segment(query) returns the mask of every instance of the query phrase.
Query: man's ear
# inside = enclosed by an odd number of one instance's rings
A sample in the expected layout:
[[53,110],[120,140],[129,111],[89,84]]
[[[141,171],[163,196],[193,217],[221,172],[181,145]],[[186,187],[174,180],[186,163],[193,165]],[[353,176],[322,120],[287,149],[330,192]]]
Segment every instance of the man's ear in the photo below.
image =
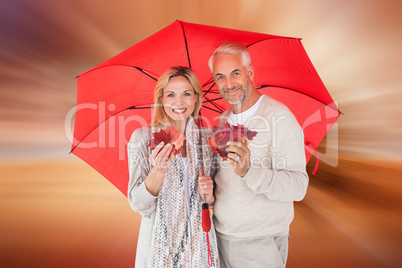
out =
[[253,81],[254,77],[254,68],[251,64],[248,68],[247,73],[249,77],[250,81]]

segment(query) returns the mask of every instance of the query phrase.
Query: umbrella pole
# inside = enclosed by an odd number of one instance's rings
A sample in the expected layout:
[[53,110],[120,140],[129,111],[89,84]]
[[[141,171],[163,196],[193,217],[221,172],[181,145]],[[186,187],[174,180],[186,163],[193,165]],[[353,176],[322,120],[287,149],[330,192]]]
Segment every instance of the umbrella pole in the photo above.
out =
[[[210,217],[209,206],[207,202],[206,201],[206,195],[204,194],[203,198],[204,202],[202,205],[202,227],[204,231],[208,233],[210,231],[211,225],[211,221]],[[204,176],[204,165],[203,160],[202,141],[202,131],[201,127],[202,125],[201,116],[198,118],[199,122],[199,141],[200,149],[201,155],[200,153],[201,161],[201,175]]]
[[[211,217],[208,203],[206,201],[206,196],[204,193],[203,198],[204,202],[202,205],[202,227],[203,229],[206,233],[208,248],[208,263],[211,268],[212,266],[212,257],[210,247],[209,236],[209,232],[211,228]],[[203,161],[202,140],[202,130],[201,128],[203,124],[202,123],[201,117],[200,115],[198,119],[199,123],[199,141],[200,149],[201,155],[200,153],[201,161],[201,167],[200,172],[201,170],[201,175],[204,176],[204,165]]]

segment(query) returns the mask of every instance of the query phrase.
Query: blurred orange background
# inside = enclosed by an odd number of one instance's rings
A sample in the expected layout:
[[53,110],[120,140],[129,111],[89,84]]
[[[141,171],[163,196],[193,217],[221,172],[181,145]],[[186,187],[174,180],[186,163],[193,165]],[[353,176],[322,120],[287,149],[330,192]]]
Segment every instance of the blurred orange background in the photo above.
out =
[[370,0],[230,0],[174,0],[170,1],[90,0],[12,0],[0,0],[0,136],[0,267],[133,267],[140,219],[140,215],[131,210],[125,197],[104,178],[73,154],[69,155],[70,147],[71,125],[64,120],[76,101],[76,75],[92,68],[178,19],[190,22],[257,32],[303,38],[305,48],[327,88],[343,113],[319,149],[321,161],[316,175],[311,174],[315,161],[314,156],[309,163],[310,185],[305,199],[295,204],[295,219],[291,226],[288,267],[402,267],[402,229],[402,183],[399,176],[402,172],[402,104],[402,55],[400,47],[402,43],[402,2],[389,0],[380,1]]

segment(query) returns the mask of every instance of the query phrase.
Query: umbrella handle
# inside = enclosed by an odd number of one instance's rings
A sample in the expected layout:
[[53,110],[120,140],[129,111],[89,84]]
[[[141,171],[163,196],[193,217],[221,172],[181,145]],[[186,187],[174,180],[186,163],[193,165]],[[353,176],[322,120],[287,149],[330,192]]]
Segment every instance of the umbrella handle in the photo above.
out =
[[[202,204],[202,227],[204,231],[208,233],[210,231],[211,227],[211,222],[210,215],[209,206],[206,202]],[[204,196],[204,201],[205,199],[205,194]]]
[[206,197],[204,193],[204,202],[202,205],[202,227],[205,232],[206,232],[208,248],[208,263],[211,268],[212,266],[212,257],[210,247],[209,236],[209,232],[211,228],[211,219],[210,215],[209,206],[207,202],[206,201]]

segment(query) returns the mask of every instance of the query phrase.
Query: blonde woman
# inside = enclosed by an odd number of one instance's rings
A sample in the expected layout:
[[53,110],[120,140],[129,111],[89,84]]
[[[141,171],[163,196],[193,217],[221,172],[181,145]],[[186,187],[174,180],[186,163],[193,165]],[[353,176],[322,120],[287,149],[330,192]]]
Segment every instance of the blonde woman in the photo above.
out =
[[[192,70],[187,67],[173,67],[161,74],[154,91],[154,118],[151,125],[134,131],[128,145],[129,167],[129,179],[128,197],[131,207],[142,215],[140,230],[138,240],[135,267],[210,267],[208,263],[209,252],[206,234],[202,231],[201,214],[202,196],[206,195],[206,200],[211,206],[215,200],[213,192],[214,185],[210,175],[213,171],[211,167],[213,156],[206,143],[208,136],[202,131],[202,146],[198,146],[200,132],[196,122],[201,107],[202,91],[200,83]],[[186,138],[179,154],[174,157],[171,144],[160,144],[152,151],[148,147],[148,143],[154,133],[167,126],[172,126],[184,134]],[[218,253],[213,225],[209,233],[210,255],[212,262],[212,267],[219,267]],[[204,176],[199,176],[202,163],[203,158]]]

